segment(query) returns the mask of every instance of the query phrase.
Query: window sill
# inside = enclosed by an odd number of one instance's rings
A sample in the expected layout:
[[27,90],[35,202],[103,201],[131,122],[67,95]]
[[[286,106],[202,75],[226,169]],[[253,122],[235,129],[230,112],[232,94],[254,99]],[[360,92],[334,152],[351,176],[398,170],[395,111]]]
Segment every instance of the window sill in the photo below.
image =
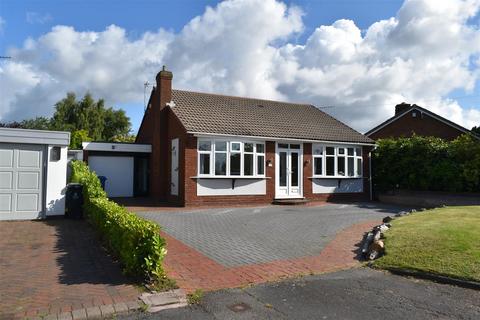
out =
[[271,177],[261,176],[192,176],[191,179],[257,179],[255,180],[264,179],[271,179]]
[[344,176],[311,176],[307,178],[310,179],[363,179],[363,176],[356,176],[352,177]]

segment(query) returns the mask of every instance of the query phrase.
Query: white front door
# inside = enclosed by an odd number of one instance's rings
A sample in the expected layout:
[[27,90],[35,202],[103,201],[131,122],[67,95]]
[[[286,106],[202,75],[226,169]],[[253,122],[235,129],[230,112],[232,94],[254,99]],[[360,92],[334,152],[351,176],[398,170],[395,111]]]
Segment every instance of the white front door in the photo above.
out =
[[276,198],[303,198],[302,182],[303,178],[302,161],[303,156],[302,145],[300,144],[277,143],[276,154]]

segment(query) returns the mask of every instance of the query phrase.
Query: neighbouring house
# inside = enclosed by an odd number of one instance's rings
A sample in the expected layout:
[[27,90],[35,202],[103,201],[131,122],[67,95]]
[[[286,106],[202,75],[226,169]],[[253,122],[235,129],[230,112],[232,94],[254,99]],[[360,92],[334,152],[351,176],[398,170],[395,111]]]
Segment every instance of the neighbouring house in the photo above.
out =
[[[178,205],[269,203],[282,199],[329,200],[335,199],[352,200],[369,199],[371,186],[370,175],[370,154],[375,142],[310,104],[291,103],[186,91],[172,89],[172,73],[164,69],[156,76],[156,84],[151,93],[135,143],[151,146],[151,152],[142,152],[148,160],[148,167],[138,171],[140,175],[137,179],[148,183],[148,195],[156,199]],[[98,171],[99,163],[92,163],[93,150],[86,145],[88,164]],[[109,163],[107,158],[101,166],[108,167]],[[98,153],[94,156],[105,156]]]
[[389,138],[410,137],[414,134],[421,136],[431,136],[441,138],[450,141],[455,139],[459,136],[466,133],[471,133],[471,131],[430,111],[415,104],[411,105],[406,103],[402,103],[395,106],[395,115],[364,134],[374,140],[385,138]]
[[65,215],[65,192],[67,169],[67,149],[70,142],[70,133],[66,132],[35,130],[0,128],[0,220],[37,219],[57,215]]

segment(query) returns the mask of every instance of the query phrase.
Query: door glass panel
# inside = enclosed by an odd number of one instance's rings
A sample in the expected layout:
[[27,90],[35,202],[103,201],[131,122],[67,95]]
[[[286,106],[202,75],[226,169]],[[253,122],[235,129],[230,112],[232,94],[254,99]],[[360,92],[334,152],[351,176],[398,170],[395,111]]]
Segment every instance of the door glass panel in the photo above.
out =
[[298,153],[294,152],[292,152],[291,155],[291,169],[292,167],[291,174],[291,186],[298,187],[299,183],[299,157]]
[[287,160],[287,156],[286,152],[280,152],[279,155],[280,160],[279,171],[280,181],[279,185],[282,187],[288,186],[287,185],[287,166],[286,168]]

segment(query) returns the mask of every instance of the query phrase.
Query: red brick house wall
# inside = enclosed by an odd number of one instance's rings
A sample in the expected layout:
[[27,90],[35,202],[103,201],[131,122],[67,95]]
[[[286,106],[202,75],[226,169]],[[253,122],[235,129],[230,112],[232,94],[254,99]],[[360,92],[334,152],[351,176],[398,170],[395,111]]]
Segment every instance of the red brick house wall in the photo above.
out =
[[[152,145],[152,152],[150,158],[150,196],[157,200],[164,201],[181,206],[223,204],[227,205],[244,204],[264,204],[271,203],[275,198],[275,141],[266,141],[265,162],[271,161],[271,166],[265,165],[266,185],[266,193],[261,195],[209,196],[197,196],[197,178],[197,139],[193,134],[188,134],[185,128],[172,110],[166,105],[172,100],[172,74],[162,69],[157,76],[157,86],[153,90],[136,139],[136,143],[148,143]],[[303,166],[303,191],[305,199],[324,201],[339,199],[346,200],[367,200],[369,196],[369,167],[368,148],[363,147],[364,169],[364,192],[355,194],[351,193],[345,194],[313,194],[312,189],[312,143],[304,143]],[[179,138],[179,177],[178,196],[171,195],[171,140]]]
[[[454,140],[464,132],[426,114],[414,109],[407,114],[399,118],[373,133],[368,135],[371,138],[375,140],[383,138],[411,137],[414,133],[417,135],[438,137],[447,140]],[[411,116],[413,112],[416,112],[416,117]]]

